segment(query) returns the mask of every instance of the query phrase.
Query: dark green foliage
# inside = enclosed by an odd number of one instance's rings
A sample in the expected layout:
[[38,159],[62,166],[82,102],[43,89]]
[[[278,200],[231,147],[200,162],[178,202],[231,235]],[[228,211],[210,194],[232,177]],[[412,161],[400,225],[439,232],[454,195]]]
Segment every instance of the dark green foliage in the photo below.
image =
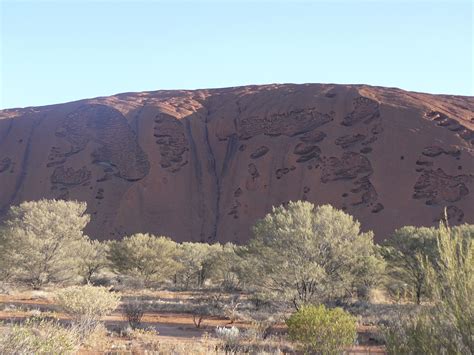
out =
[[339,354],[346,347],[353,345],[356,339],[356,319],[351,315],[340,308],[328,309],[323,305],[315,306],[303,306],[286,321],[290,339],[299,343],[306,353],[317,354]]

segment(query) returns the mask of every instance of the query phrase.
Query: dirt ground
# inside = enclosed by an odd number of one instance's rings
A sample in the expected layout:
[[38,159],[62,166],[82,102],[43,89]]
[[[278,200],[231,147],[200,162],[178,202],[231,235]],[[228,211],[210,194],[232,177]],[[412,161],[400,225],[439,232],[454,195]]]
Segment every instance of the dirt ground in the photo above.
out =
[[[224,317],[206,316],[198,329],[194,324],[192,314],[183,312],[157,311],[145,312],[142,321],[143,326],[157,331],[157,340],[162,344],[178,344],[199,342],[204,338],[211,343],[216,340],[211,337],[217,326],[234,326],[242,330],[251,326],[250,322],[241,321],[237,320],[231,323],[229,319]],[[66,323],[70,320],[68,316],[60,312],[58,308],[54,303],[51,292],[26,291],[5,295],[0,295],[0,320],[3,324],[2,329],[10,323],[22,322],[27,318],[40,313],[44,315],[53,317],[59,321]],[[385,354],[384,347],[373,343],[372,335],[377,331],[374,326],[358,326],[358,333],[359,345],[347,349],[349,354]],[[116,345],[125,344],[129,339],[115,335],[114,330],[127,328],[127,322],[121,313],[120,308],[103,319],[106,328],[111,331],[110,340]],[[162,291],[150,292],[140,293],[140,297],[163,300],[178,300],[185,303],[195,295],[189,292],[180,292]],[[287,328],[283,322],[273,326],[272,333],[277,334],[285,334]],[[97,354],[101,353],[91,350],[81,350],[80,354]],[[129,297],[137,296],[137,293],[131,292],[122,296]],[[211,336],[206,338],[206,334]]]

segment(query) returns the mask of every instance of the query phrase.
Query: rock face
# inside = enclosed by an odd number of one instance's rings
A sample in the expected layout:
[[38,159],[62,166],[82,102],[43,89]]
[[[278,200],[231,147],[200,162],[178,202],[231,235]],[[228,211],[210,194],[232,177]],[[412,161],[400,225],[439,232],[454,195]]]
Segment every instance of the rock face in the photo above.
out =
[[231,242],[242,243],[249,239],[251,225],[277,205],[293,200],[307,200],[317,204],[329,203],[353,215],[361,221],[364,230],[374,230],[377,241],[388,237],[393,230],[404,225],[432,225],[437,223],[446,207],[451,223],[474,223],[474,97],[431,95],[379,87],[307,84],[303,85],[273,85],[190,91],[164,91],[123,94],[50,106],[0,111],[0,214],[4,214],[12,204],[43,198],[86,200],[92,220],[86,232],[98,239],[118,238],[138,231],[170,236],[178,241]]

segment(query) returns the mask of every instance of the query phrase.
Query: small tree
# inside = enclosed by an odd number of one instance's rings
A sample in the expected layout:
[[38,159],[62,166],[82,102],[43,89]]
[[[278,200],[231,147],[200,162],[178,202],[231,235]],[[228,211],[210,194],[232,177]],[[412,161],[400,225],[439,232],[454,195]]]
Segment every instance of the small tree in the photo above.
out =
[[310,202],[289,202],[288,208],[281,206],[276,208],[262,220],[258,221],[254,229],[254,236],[243,255],[248,283],[255,285],[273,298],[291,301],[297,309],[300,305],[344,296],[352,293],[352,287],[358,283],[357,278],[370,280],[368,275],[377,273],[375,261],[377,257],[374,249],[372,233],[360,233],[360,224],[349,215],[328,205],[315,207]]
[[108,265],[108,261],[107,257],[108,253],[108,245],[99,241],[95,240],[91,240],[85,237],[82,243],[81,243],[78,251],[77,251],[79,258],[78,270],[79,274],[83,279],[84,283],[90,284],[93,278]]
[[12,259],[14,259],[10,256],[11,250],[9,245],[11,242],[7,236],[5,229],[0,227],[0,283],[7,282],[13,277],[15,269],[15,265]]
[[424,308],[418,316],[412,314],[410,319],[402,319],[392,324],[384,330],[387,350],[389,354],[398,354],[402,353],[413,354],[472,354],[474,347],[474,295],[474,226],[465,225],[453,228],[440,224],[440,228],[436,231],[435,248],[437,258],[431,259],[425,255],[420,256],[421,267],[426,276],[426,285],[431,290],[432,304]]
[[132,329],[136,329],[140,327],[142,318],[143,318],[145,312],[145,308],[143,304],[137,299],[131,300],[123,303],[122,314],[129,324]]
[[223,245],[219,244],[215,245],[214,249],[205,263],[207,269],[210,270],[210,278],[217,284],[224,289],[228,290],[232,290],[240,286],[243,271],[242,266],[242,258],[240,257],[241,247],[231,243],[227,243]]
[[141,279],[147,287],[153,282],[162,282],[171,278],[180,269],[180,264],[176,261],[178,253],[178,249],[177,244],[167,237],[158,237],[148,234],[135,234],[120,241],[111,242],[108,257],[111,263],[112,267],[116,272]]
[[328,309],[323,305],[317,306],[303,306],[286,321],[287,326],[290,339],[299,343],[306,353],[329,354],[339,354],[346,347],[351,346],[355,342],[357,334],[356,329],[356,319],[351,315],[340,308]]
[[204,283],[210,276],[212,272],[212,260],[211,260],[221,245],[216,244],[210,245],[206,243],[196,243],[186,242],[179,245],[179,249],[178,260],[181,265],[179,272],[176,276],[177,282],[178,282],[187,289],[191,285],[198,287],[202,287]]
[[382,248],[382,252],[387,262],[387,268],[389,276],[396,281],[407,284],[411,290],[417,304],[421,303],[421,297],[427,293],[426,282],[426,271],[423,264],[423,256],[429,257],[433,261],[435,257],[436,237],[437,230],[434,228],[406,226],[398,230],[389,238],[384,243],[384,248]]
[[3,227],[2,240],[3,257],[9,265],[13,267],[12,271],[16,280],[29,284],[36,289],[51,282],[61,282],[70,280],[77,276],[78,256],[78,245],[84,241],[83,230],[91,218],[85,213],[87,204],[74,201],[41,200],[33,202],[26,202],[10,208],[7,219]]

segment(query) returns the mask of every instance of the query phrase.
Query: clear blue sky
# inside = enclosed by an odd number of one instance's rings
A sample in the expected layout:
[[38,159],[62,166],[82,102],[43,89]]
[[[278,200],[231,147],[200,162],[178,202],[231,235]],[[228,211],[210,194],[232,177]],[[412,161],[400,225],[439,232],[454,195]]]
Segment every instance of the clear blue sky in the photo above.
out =
[[1,77],[0,108],[7,108],[50,104],[123,92],[165,89],[186,89],[237,86],[246,84],[323,82],[328,83],[363,83],[385,86],[394,86],[409,90],[436,93],[474,95],[473,59],[473,4],[471,0],[343,1],[178,1],[63,1],[47,2],[41,1],[1,0]]

